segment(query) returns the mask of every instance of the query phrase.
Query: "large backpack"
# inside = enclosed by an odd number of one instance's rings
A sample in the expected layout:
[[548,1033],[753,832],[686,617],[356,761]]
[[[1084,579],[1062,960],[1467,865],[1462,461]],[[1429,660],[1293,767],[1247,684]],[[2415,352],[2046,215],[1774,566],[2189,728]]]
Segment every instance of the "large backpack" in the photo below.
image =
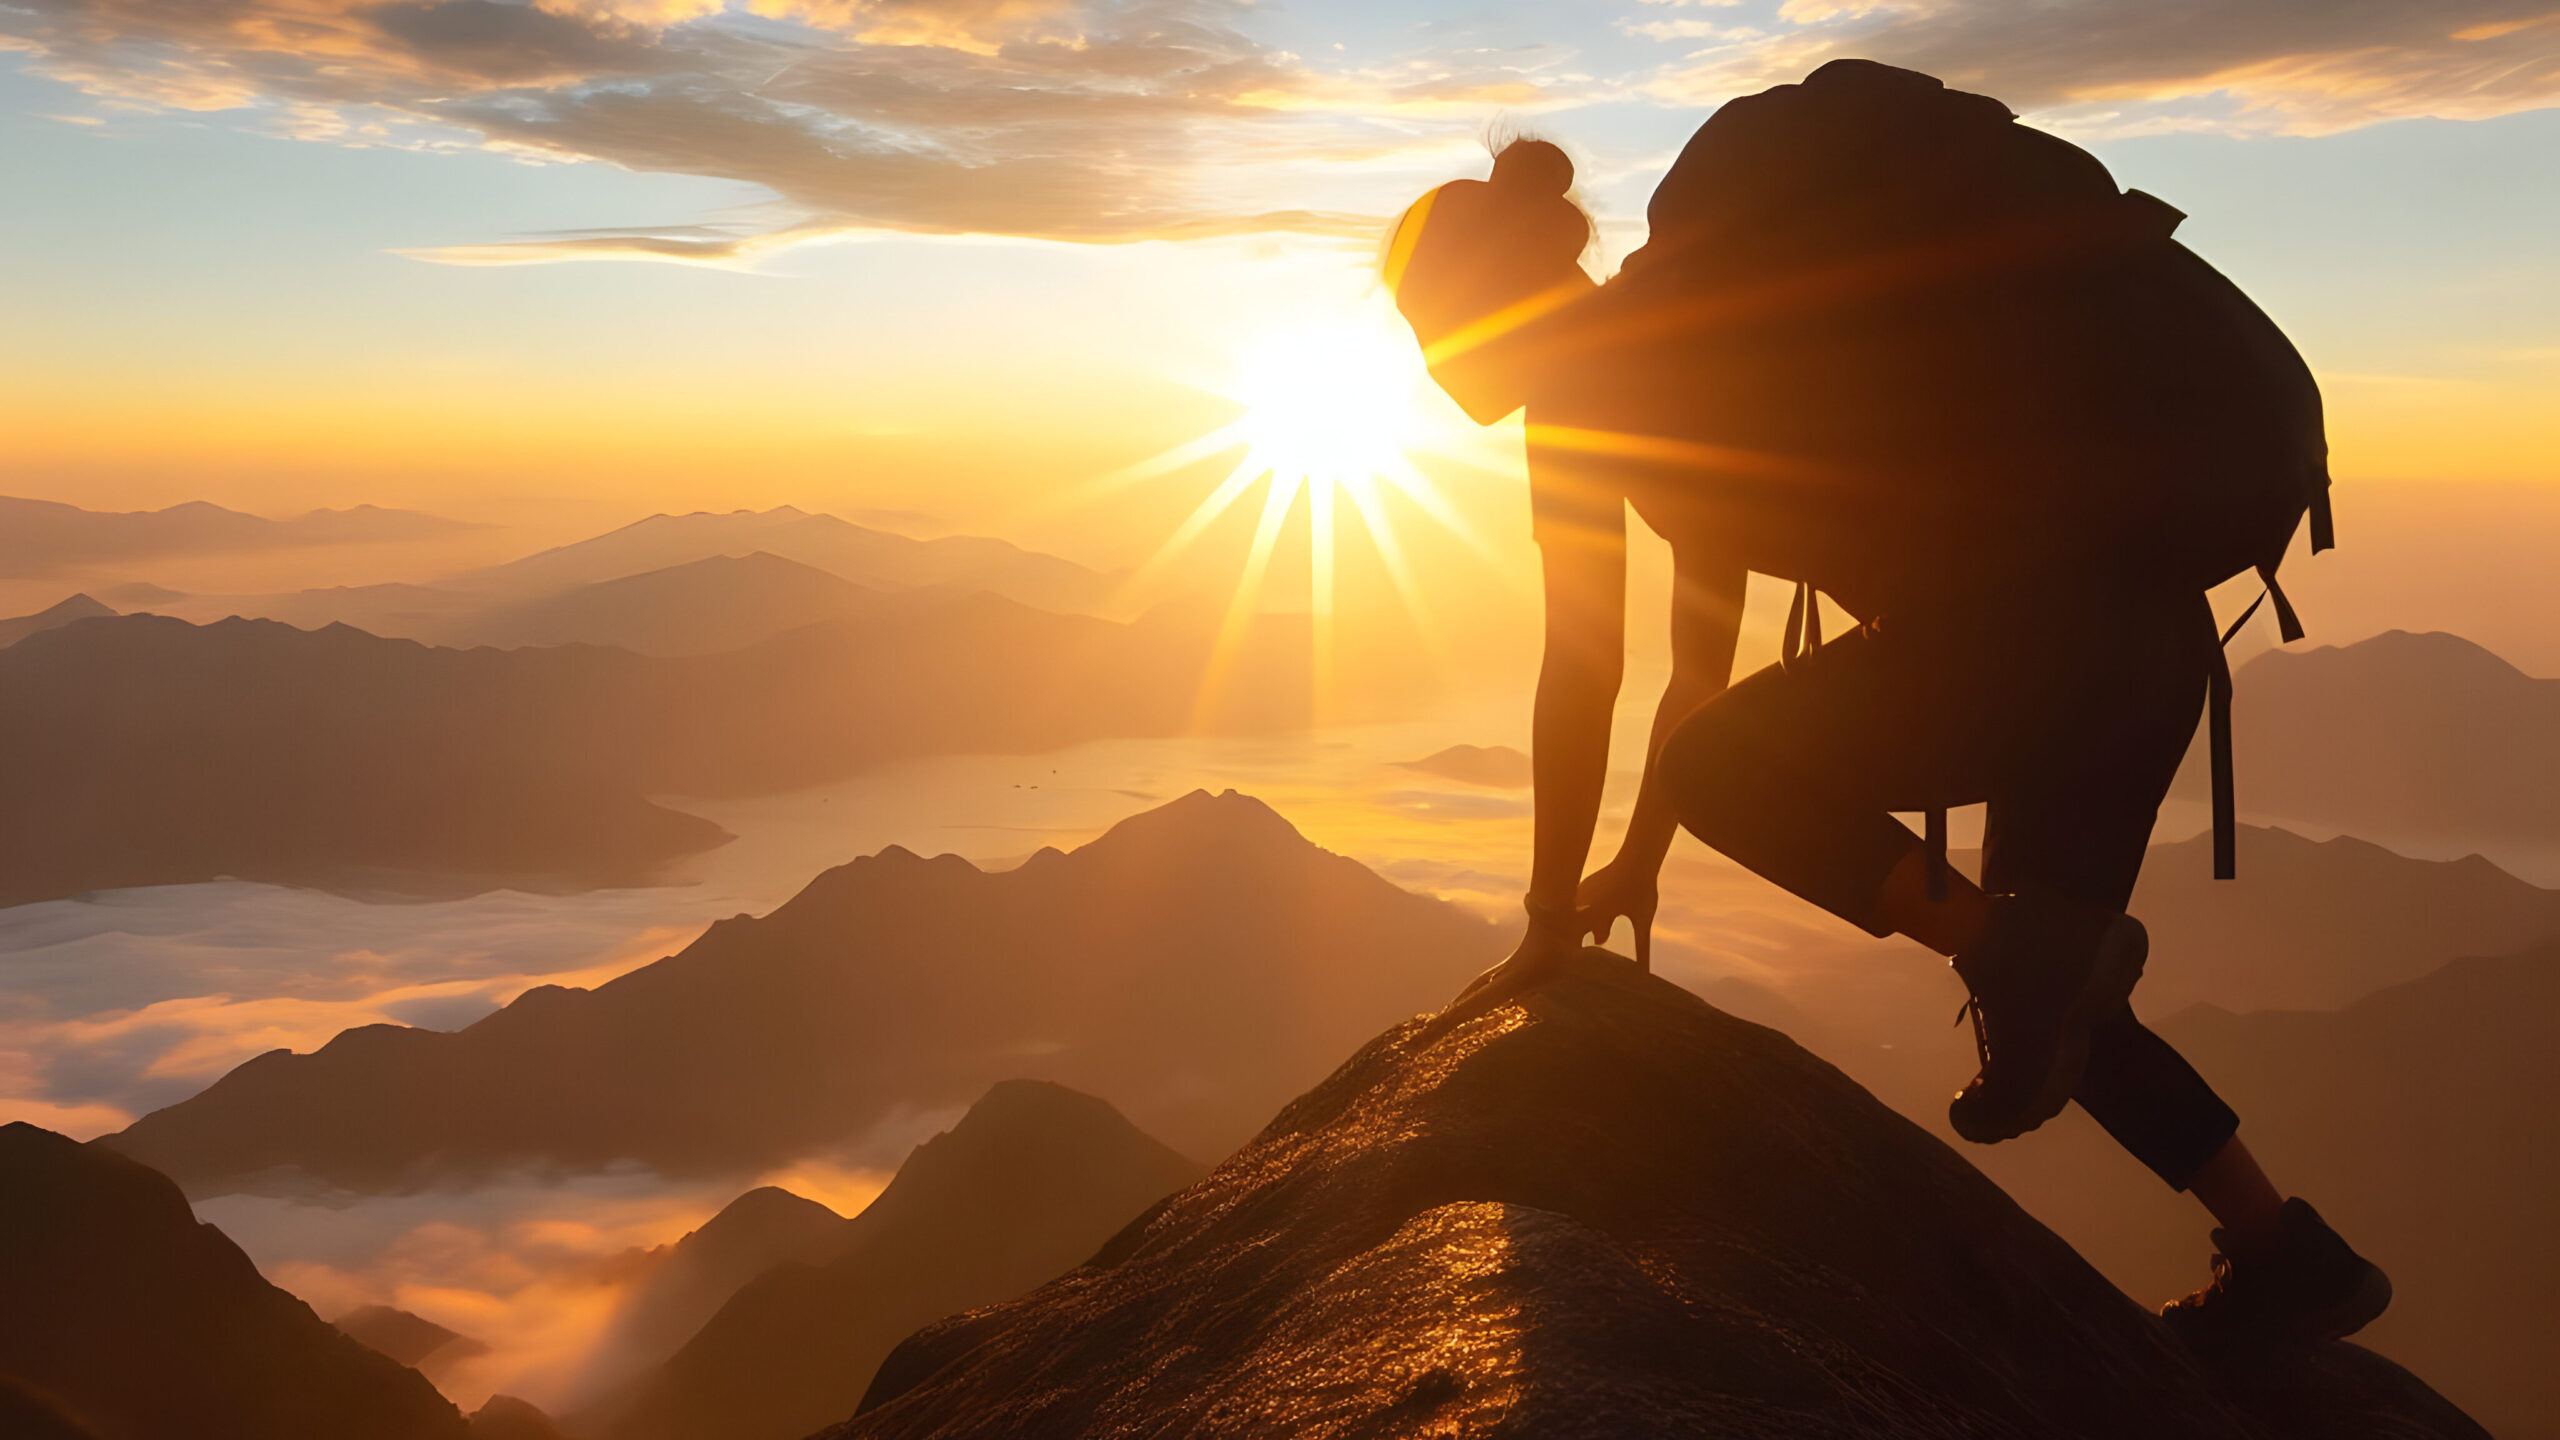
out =
[[[2093,155],[2022,124],[2000,102],[1872,61],[1840,60],[1793,84],[1729,102],[1699,129],[1657,190],[1648,212],[1653,234],[1612,285],[1627,316],[1654,316],[1651,343],[1681,352],[1654,367],[1690,387],[1663,410],[1686,415],[1684,439],[1823,462],[1848,479],[1817,503],[1862,505],[1890,522],[1864,527],[1894,549],[1857,563],[1968,566],[1984,563],[2110,565],[2197,590],[2258,570],[2288,642],[2302,633],[2274,573],[2307,513],[2315,552],[2333,543],[2319,389],[2290,341],[2238,288],[2170,237],[2183,215],[2141,192],[2122,192]],[[2218,875],[2233,869],[2227,672],[2217,664],[2211,704]]]

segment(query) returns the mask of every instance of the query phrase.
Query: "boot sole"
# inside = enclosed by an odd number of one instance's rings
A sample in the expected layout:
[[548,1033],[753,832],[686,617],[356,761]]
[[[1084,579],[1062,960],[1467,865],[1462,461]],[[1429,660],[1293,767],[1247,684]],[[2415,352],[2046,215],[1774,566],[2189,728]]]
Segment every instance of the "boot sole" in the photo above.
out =
[[2327,1305],[2294,1315],[2288,1322],[2250,1324],[2228,1317],[2217,1319],[2212,1308],[2176,1301],[2163,1306],[2159,1314],[2186,1345],[2200,1352],[2244,1353],[2267,1348],[2340,1341],[2360,1331],[2387,1311],[2394,1293],[2386,1272],[2368,1263],[2352,1290]]
[[2064,1013],[2052,1064],[2037,1095],[2035,1104],[2014,1128],[1997,1133],[1972,1131],[1960,1123],[1952,1106],[1949,1119],[1962,1139],[1981,1144],[1999,1143],[2033,1131],[2062,1111],[2083,1077],[2088,1059],[2090,1033],[2098,1019],[2127,1001],[2141,977],[2147,958],[2147,932],[2138,920],[2128,915],[2116,917],[2102,936],[2088,976]]
[[2350,1295],[2320,1313],[2307,1338],[2322,1340],[2341,1340],[2361,1330],[2385,1312],[2393,1297],[2393,1289],[2386,1273],[2369,1263]]

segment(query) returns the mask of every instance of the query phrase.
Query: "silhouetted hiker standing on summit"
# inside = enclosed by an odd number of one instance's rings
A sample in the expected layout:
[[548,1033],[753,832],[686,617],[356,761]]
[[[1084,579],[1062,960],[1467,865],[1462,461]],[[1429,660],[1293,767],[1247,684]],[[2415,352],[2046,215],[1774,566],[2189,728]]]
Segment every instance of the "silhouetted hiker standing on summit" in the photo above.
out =
[[[2290,640],[2299,631],[2272,574],[2307,512],[2315,550],[2329,543],[2325,447],[2317,388],[2288,341],[2239,291],[2169,237],[2181,216],[1991,100],[1870,61],[1838,61],[1795,84],[1729,103],[1701,128],[1653,195],[1650,241],[1603,287],[1580,270],[1590,222],[1569,197],[1571,162],[1544,141],[1507,145],[1487,182],[1453,181],[1413,206],[1389,243],[1386,277],[1444,389],[1485,424],[1524,406],[1548,618],[1534,722],[1536,825],[1527,937],[1443,1014],[1450,1024],[1524,990],[1624,916],[1647,955],[1658,873],[1676,823],[1766,878],[1881,936],[1900,932],[1949,957],[1968,989],[1982,1066],[1949,1107],[1958,1134],[1988,1144],[2031,1131],[2075,1099],[2133,1154],[2219,1220],[2213,1284],[2163,1312],[2197,1343],[2341,1337],[2380,1314],[2390,1286],[2300,1199],[2283,1199],[2240,1141],[2234,1112],[2128,1005],[2148,944],[2128,905],[2162,797],[2207,708],[2212,716],[2219,871],[2230,871],[2228,676],[2205,588],[2256,567]],[[1626,506],[1672,545],[1674,662],[1629,831],[1615,859],[1585,878],[1623,662]],[[1728,687],[1748,570],[1799,582],[1783,662]],[[1944,869],[1944,808],[1988,802],[1981,888]],[[1863,623],[1823,644],[1817,589]],[[1890,812],[1928,811],[1926,842]]]

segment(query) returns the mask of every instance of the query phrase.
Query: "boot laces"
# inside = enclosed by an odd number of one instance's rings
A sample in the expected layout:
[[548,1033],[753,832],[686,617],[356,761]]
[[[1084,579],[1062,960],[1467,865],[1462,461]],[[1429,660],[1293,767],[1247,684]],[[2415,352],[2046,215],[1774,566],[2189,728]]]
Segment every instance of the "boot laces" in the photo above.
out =
[[1987,1066],[1991,1053],[1983,1011],[1978,996],[1969,993],[1956,1013],[1953,1024],[1961,1025],[1970,1018],[1976,1042],[1979,1062]]

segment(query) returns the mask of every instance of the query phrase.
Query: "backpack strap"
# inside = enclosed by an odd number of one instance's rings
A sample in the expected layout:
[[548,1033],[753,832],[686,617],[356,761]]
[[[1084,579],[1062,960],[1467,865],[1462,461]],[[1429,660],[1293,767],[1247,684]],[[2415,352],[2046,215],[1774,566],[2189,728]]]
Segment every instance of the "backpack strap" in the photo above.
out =
[[[2297,614],[2277,580],[2274,565],[2262,564],[2256,568],[2264,586],[2260,600],[2272,602],[2278,621],[2282,642],[2291,643],[2304,638],[2304,631]],[[2243,623],[2257,606],[2255,602],[2241,618]],[[2223,642],[2227,646],[2230,636],[2226,635]]]
[[1818,596],[1809,582],[1796,583],[1782,639],[1780,662],[1783,667],[1822,644]]
[[2331,483],[2324,467],[2317,486],[2310,495],[2307,507],[2309,527],[2310,549],[2315,554],[2334,547],[2335,543],[2333,519],[2330,494]]
[[[2233,777],[2232,711],[2233,683],[2227,660],[2227,645],[2276,591],[2271,574],[2262,569],[2269,585],[2222,633],[2213,652],[2208,678],[2208,735],[2214,852],[2214,879],[2233,879],[2236,874],[2236,806]],[[2278,599],[2280,618],[2290,610],[2289,605]]]
[[1924,843],[1926,855],[1926,898],[1932,902],[1946,901],[1949,880],[1947,808],[1941,805],[1924,811]]

